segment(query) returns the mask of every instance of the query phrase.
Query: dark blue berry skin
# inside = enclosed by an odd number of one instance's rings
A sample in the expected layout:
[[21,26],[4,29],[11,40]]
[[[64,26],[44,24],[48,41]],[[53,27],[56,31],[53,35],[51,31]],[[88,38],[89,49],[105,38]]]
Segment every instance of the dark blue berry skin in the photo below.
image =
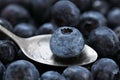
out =
[[87,10],[90,10],[91,8],[92,0],[69,0],[71,1],[83,12]]
[[6,69],[3,63],[1,61],[0,63],[0,80],[3,80],[3,76],[5,72]]
[[64,70],[62,74],[66,79],[67,80],[93,80],[93,77],[91,73],[87,68],[80,66],[70,66],[65,69]]
[[15,59],[16,53],[16,49],[17,51],[16,46],[12,41],[8,40],[0,40],[0,59],[3,63],[7,63],[13,61]]
[[61,27],[56,30],[53,34],[50,40],[50,47],[54,55],[61,58],[70,58],[75,57],[79,55],[80,55],[81,52],[84,46],[84,39],[80,31],[73,27],[69,27],[65,26],[63,27]]
[[6,0],[8,4],[17,4],[22,6],[29,10],[30,10],[31,6],[31,1],[33,0]]
[[58,28],[55,24],[51,23],[45,23],[39,27],[36,33],[37,35],[46,34],[53,34],[56,29]]
[[1,25],[11,31],[13,30],[13,27],[10,22],[3,18],[0,18],[0,25]]
[[79,23],[80,11],[75,4],[68,0],[61,0],[57,2],[53,5],[52,12],[52,18],[53,22],[57,24],[59,26],[74,26],[78,24]]
[[14,33],[19,36],[22,37],[26,38],[34,36],[36,31],[36,27],[31,24],[27,23],[21,23],[17,25],[16,25],[14,29]]
[[94,80],[116,80],[114,79],[116,75],[117,75],[119,71],[119,67],[114,60],[107,58],[102,58],[100,59],[93,64],[91,68],[91,69],[92,74],[93,72]]
[[6,70],[4,77],[5,79],[3,80],[39,80],[39,73],[37,69],[31,62],[24,60],[17,60],[19,61],[15,61],[9,64]]
[[91,32],[88,39],[88,44],[97,51],[97,52],[100,58],[101,57],[112,57],[114,54],[115,56],[115,54],[119,49],[119,40],[117,36],[113,30],[107,27],[99,27],[97,28],[92,31]]
[[[7,20],[14,26],[19,23],[24,22],[29,22],[30,18],[30,15],[27,10],[23,7],[19,5],[15,4],[11,4],[7,6],[2,10],[1,15],[1,17]],[[9,13],[9,14],[8,15],[8,13]]]
[[107,18],[108,20],[108,24],[111,28],[115,28],[115,27],[120,25],[119,21],[120,23],[120,8],[113,8],[115,9],[111,9],[111,10],[108,14]]
[[106,25],[106,19],[103,14],[99,13],[101,12],[93,11],[87,11],[89,12],[85,12],[81,15],[80,20],[86,18],[93,18],[97,20],[98,20],[99,24],[102,25]]
[[41,76],[41,80],[66,80],[61,74],[55,71],[48,71],[44,72]]
[[120,2],[119,0],[108,0],[110,3],[112,7],[120,7],[120,4],[119,6]]
[[110,5],[109,7],[109,4],[106,2],[108,1],[102,0],[104,1],[100,0],[95,0],[92,5],[93,10],[99,11],[100,12],[105,15],[108,13]]
[[17,60],[22,59],[30,61],[28,60],[30,60],[21,50],[20,48],[17,52],[16,59]]
[[120,26],[116,26],[118,27],[114,28],[114,31],[119,39],[120,41]]
[[[10,22],[9,22],[6,20],[2,18],[0,18],[0,25],[1,25],[12,32],[13,32],[13,27]],[[8,39],[8,36],[6,35],[2,32],[0,32],[0,39]]]
[[40,25],[51,20],[51,8],[53,5],[57,0],[31,0],[31,12],[29,12],[33,15],[32,16],[34,19],[36,23],[36,24]]
[[[120,66],[120,53],[119,55],[120,51],[120,47],[119,49],[113,57],[112,55],[112,59],[114,59],[116,63]],[[120,73],[119,71],[119,75],[117,75],[119,78],[120,80]],[[118,38],[119,38],[119,34],[117,33]],[[119,42],[119,44],[120,44],[120,43]],[[117,80],[117,79],[116,78],[116,80]]]
[[101,12],[93,11],[87,11],[89,12],[84,12],[80,17],[80,21],[78,26],[77,27],[83,34],[87,39],[88,36],[91,31],[92,30],[100,26],[106,25],[106,19],[103,14],[99,13]]
[[3,0],[5,1],[1,0],[0,1],[0,11],[6,6],[8,5],[8,1],[10,0]]

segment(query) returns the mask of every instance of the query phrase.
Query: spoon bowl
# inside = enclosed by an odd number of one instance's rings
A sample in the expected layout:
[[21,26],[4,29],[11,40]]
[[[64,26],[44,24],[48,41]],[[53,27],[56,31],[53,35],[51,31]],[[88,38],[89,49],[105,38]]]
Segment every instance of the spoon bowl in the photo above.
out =
[[50,42],[51,34],[41,35],[36,36],[28,38],[22,38],[17,36],[2,26],[0,24],[0,31],[1,31],[7,35],[15,41],[26,56],[31,59],[42,64],[44,64],[54,66],[63,66],[78,65],[85,65],[89,64],[93,62],[97,59],[98,56],[95,50],[92,49],[92,48],[85,44],[84,48],[83,48],[82,52],[78,58],[71,62],[71,61],[67,63],[65,63],[61,60],[62,61],[57,61],[50,48],[50,44],[49,44]]

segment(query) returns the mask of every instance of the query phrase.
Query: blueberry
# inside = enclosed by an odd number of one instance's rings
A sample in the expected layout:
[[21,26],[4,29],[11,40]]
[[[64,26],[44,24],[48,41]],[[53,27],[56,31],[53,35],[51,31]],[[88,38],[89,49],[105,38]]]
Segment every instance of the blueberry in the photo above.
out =
[[119,47],[119,40],[117,36],[113,30],[107,27],[99,27],[97,28],[92,31],[91,32],[88,39],[88,44],[97,51],[97,52],[100,58],[101,57],[111,57],[118,51]]
[[[12,32],[13,32],[13,27],[10,22],[9,22],[6,20],[2,18],[0,18],[0,25],[1,25]],[[7,37],[3,32],[0,32],[0,39],[8,39],[8,35]]]
[[109,5],[106,1],[102,0],[104,1],[100,0],[95,0],[92,5],[93,10],[99,11],[100,12],[105,15],[108,13],[110,5],[109,7]]
[[[21,6],[15,4],[11,4],[7,6],[2,10],[1,15],[1,17],[7,20],[13,25],[15,25],[22,22],[29,22],[30,18],[30,15],[26,9]],[[9,14],[8,15],[8,13],[9,13]]]
[[75,3],[76,6],[83,12],[91,9],[92,0],[69,0],[72,1],[74,3]]
[[7,63],[13,61],[15,59],[16,53],[16,49],[17,51],[16,46],[12,41],[8,40],[0,40],[0,59],[3,63]]
[[57,2],[53,5],[52,12],[52,18],[53,22],[54,22],[59,26],[74,26],[78,24],[79,22],[80,11],[75,4],[68,0],[61,0]]
[[39,78],[39,73],[37,69],[31,62],[24,60],[17,60],[19,61],[15,61],[9,64],[6,70],[4,77],[5,79],[3,80],[38,80]]
[[120,25],[119,21],[120,23],[120,8],[113,8],[115,9],[111,9],[111,10],[108,14],[107,18],[108,20],[108,24],[111,28],[115,28],[115,27]]
[[102,58],[100,59],[93,64],[91,68],[91,72],[92,72],[95,80],[116,80],[114,79],[115,75],[117,75],[119,71],[119,67],[114,60],[107,58]]
[[89,12],[84,12],[80,17],[80,21],[78,26],[77,27],[83,34],[85,38],[86,36],[86,39],[91,31],[92,30],[100,26],[106,25],[106,18],[103,16],[104,15],[99,12],[95,11],[87,11]]
[[45,23],[39,27],[36,33],[37,35],[44,34],[52,34],[57,28],[57,26],[55,24],[51,23]]
[[93,80],[93,78],[92,74],[87,68],[80,66],[74,65],[76,66],[70,66],[65,69],[62,74],[67,80]]
[[84,46],[84,39],[81,33],[82,32],[78,32],[80,31],[73,27],[63,26],[65,27],[61,27],[56,30],[53,34],[50,40],[50,47],[54,55],[60,58],[70,58],[75,57],[79,55],[80,55],[81,52]]
[[14,29],[14,33],[19,36],[22,37],[26,38],[29,37],[34,36],[36,31],[36,29],[32,24],[26,23],[19,23],[21,24],[16,25]]
[[6,69],[3,63],[1,61],[0,63],[0,80],[3,80],[3,76],[5,72]]
[[66,80],[61,74],[56,71],[48,71],[44,72],[41,76],[41,80]]

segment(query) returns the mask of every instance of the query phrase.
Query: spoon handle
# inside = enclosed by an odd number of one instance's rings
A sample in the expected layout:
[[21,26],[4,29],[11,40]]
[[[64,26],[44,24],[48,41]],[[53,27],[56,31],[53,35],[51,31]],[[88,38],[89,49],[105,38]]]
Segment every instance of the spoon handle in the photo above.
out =
[[6,28],[1,25],[0,26],[0,31],[1,31],[7,35],[16,42],[19,43],[19,41],[22,41],[22,38],[19,37],[14,34],[10,31],[6,29]]

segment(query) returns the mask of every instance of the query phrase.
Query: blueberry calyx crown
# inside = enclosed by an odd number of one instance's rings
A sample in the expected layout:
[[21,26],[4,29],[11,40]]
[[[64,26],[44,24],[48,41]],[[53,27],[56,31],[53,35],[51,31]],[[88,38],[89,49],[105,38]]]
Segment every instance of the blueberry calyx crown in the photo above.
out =
[[64,28],[62,29],[61,30],[62,34],[69,34],[73,32],[72,29],[68,28]]

